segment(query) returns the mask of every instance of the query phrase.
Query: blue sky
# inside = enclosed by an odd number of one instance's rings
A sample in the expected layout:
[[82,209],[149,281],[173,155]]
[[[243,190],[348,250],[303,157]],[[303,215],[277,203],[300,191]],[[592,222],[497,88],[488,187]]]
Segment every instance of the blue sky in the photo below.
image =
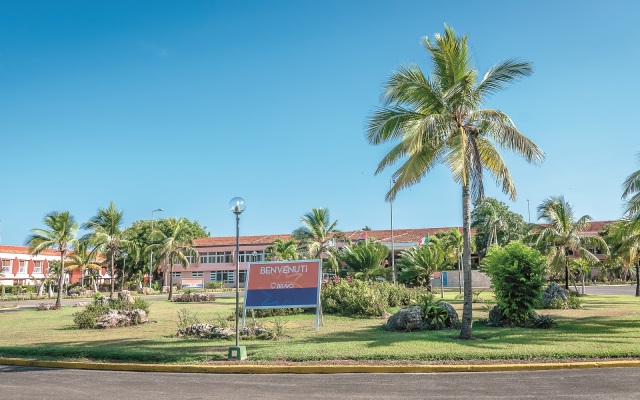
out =
[[[364,123],[378,105],[383,82],[399,65],[415,62],[428,74],[431,67],[418,39],[442,31],[446,22],[461,34],[468,33],[476,67],[482,73],[498,61],[513,57],[534,62],[536,73],[490,99],[485,107],[505,110],[520,129],[546,152],[546,162],[538,168],[505,154],[518,190],[518,201],[508,201],[488,178],[485,183],[487,194],[498,198],[528,219],[528,199],[533,222],[537,205],[550,195],[564,195],[579,215],[588,214],[599,220],[619,218],[622,208],[620,184],[636,168],[640,142],[637,126],[637,80],[640,3],[633,1],[467,1],[445,2],[417,1],[109,1],[2,1],[0,5],[0,147],[2,151],[0,211],[2,244],[22,245],[31,228],[42,227],[42,217],[51,210],[69,210],[81,224],[112,201],[124,212],[126,223],[151,217],[151,209],[164,208],[156,217],[184,217],[200,221],[214,237],[235,234],[235,223],[227,203],[234,196],[244,197],[248,205],[241,222],[241,234],[289,233],[300,225],[300,217],[315,207],[328,208],[342,230],[389,229],[389,205],[384,200],[393,168],[374,176],[375,166],[392,145],[370,146],[364,138]],[[461,226],[460,190],[444,167],[437,168],[414,187],[399,194],[394,204],[394,228]]]

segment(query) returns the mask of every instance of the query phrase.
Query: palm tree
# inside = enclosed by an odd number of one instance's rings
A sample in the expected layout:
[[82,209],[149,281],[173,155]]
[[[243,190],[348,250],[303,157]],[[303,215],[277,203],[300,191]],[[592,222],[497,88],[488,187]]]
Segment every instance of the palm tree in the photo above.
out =
[[565,289],[569,290],[569,258],[574,257],[582,257],[594,262],[600,261],[588,248],[598,248],[608,252],[608,247],[604,239],[598,236],[586,236],[582,233],[587,230],[592,219],[589,215],[585,215],[576,220],[571,206],[565,200],[563,196],[551,196],[538,206],[538,220],[542,220],[544,224],[537,227],[530,238],[536,247],[549,258],[551,266],[557,268],[564,268],[565,274]]
[[288,240],[286,242],[280,238],[276,238],[273,244],[269,245],[265,249],[266,258],[273,261],[287,261],[294,260],[298,259],[298,243],[293,239]]
[[[631,217],[635,217],[636,222],[640,223],[640,170],[638,170],[628,176],[622,186],[623,190],[622,198],[627,200],[627,205],[626,214]],[[640,153],[637,155],[639,164],[640,162]]]
[[441,271],[447,269],[455,258],[452,257],[454,254],[448,246],[445,239],[440,239],[431,236],[426,244],[412,247],[403,252],[398,262],[399,272],[398,281],[406,283],[415,284],[417,283],[426,287],[430,286],[431,276],[435,271]]
[[302,248],[310,259],[320,259],[322,255],[325,255],[329,264],[335,273],[338,268],[337,251],[337,247],[334,245],[336,240],[346,241],[344,234],[336,228],[338,221],[330,222],[329,210],[320,208],[319,209],[313,208],[311,212],[304,215],[300,221],[305,225],[293,231],[294,238],[300,242]]
[[386,271],[382,263],[388,256],[390,249],[378,241],[373,239],[367,239],[347,246],[342,249],[338,255],[339,260],[343,261],[350,267],[353,272],[354,277],[360,279],[367,280],[379,277],[385,277]]
[[93,274],[101,269],[101,266],[98,261],[98,246],[90,250],[88,241],[81,240],[79,241],[75,241],[75,251],[70,254],[70,260],[67,266],[68,271],[69,270],[79,269],[84,277],[84,271],[90,271],[92,278],[93,290],[97,293],[98,291],[96,278],[94,280]]
[[82,239],[99,248],[107,253],[110,261],[110,299],[113,299],[115,278],[115,258],[116,254],[121,248],[127,244],[125,237],[124,232],[121,228],[123,221],[123,214],[122,210],[117,210],[113,202],[110,202],[109,208],[102,208],[98,209],[97,214],[86,223],[81,228],[93,231],[83,237]]
[[61,308],[62,293],[64,282],[64,263],[66,255],[68,251],[68,245],[74,240],[78,225],[73,216],[67,211],[60,212],[54,211],[47,214],[44,218],[43,222],[50,229],[44,229],[36,228],[31,230],[32,234],[27,238],[26,243],[30,254],[39,255],[44,249],[54,249],[60,252],[61,273],[58,274],[58,290],[56,302],[56,308]]
[[452,28],[445,25],[445,35],[436,34],[433,42],[425,37],[422,44],[430,54],[433,65],[433,78],[425,77],[417,65],[403,66],[387,80],[382,98],[385,107],[375,112],[368,122],[367,139],[373,145],[395,141],[399,141],[379,163],[376,174],[400,160],[405,160],[403,165],[393,173],[394,184],[385,197],[392,202],[398,191],[416,184],[438,164],[443,163],[451,170],[454,180],[462,186],[462,204],[464,248],[463,253],[464,287],[464,305],[460,338],[472,339],[471,233],[470,226],[471,199],[476,203],[484,197],[483,174],[487,169],[505,193],[515,200],[516,192],[509,171],[495,146],[515,152],[531,163],[538,164],[543,160],[543,152],[531,141],[519,132],[509,117],[503,111],[480,108],[488,96],[505,88],[507,84],[532,73],[533,69],[531,63],[510,59],[493,66],[478,83],[478,71],[472,68],[466,36],[458,37]]
[[640,225],[629,219],[625,218],[613,224],[610,228],[608,237],[611,242],[611,257],[617,259],[625,266],[629,266],[633,265],[635,267],[636,285],[636,297],[640,297]]
[[[158,243],[148,246],[149,250],[154,251],[154,254],[158,254],[159,259],[164,259],[169,265],[169,289],[168,300],[172,301],[173,289],[173,280],[174,264],[182,265],[185,270],[189,265],[189,258],[198,259],[198,251],[193,247],[194,241],[190,232],[189,220],[182,218],[179,219],[171,218],[164,220],[164,224],[160,227],[155,229],[152,234]],[[239,277],[234,278],[239,280]]]

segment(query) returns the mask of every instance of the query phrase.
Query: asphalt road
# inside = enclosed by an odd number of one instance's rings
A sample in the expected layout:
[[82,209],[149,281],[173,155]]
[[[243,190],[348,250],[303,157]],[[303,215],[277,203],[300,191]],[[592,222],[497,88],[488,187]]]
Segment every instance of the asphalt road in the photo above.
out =
[[421,398],[444,399],[536,399],[540,398],[559,399],[639,399],[640,395],[637,386],[637,378],[640,374],[640,368],[608,368],[596,369],[487,373],[392,374],[276,375],[241,375],[157,373],[47,369],[7,366],[0,366],[0,391],[3,399],[58,399],[71,400],[102,399],[182,399],[232,399],[236,398],[270,400],[303,399],[394,399]]

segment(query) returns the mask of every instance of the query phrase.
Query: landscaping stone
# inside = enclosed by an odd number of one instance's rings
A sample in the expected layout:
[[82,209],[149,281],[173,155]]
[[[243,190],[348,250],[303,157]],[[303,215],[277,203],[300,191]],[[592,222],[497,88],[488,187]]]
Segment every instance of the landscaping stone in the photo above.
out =
[[[235,329],[226,327],[225,328],[215,327],[210,324],[206,324],[198,323],[179,329],[176,336],[179,338],[187,337],[207,339],[222,339],[229,340],[235,338]],[[273,334],[265,329],[260,327],[244,328],[240,333],[241,336],[248,336],[265,339],[273,339]]]
[[191,293],[185,293],[178,296],[172,301],[177,302],[202,302],[215,301],[216,299],[215,295],[213,294],[199,293],[193,292]]
[[73,307],[85,307],[87,304],[87,302],[79,302],[75,304],[74,303]]
[[448,328],[455,329],[459,328],[461,324],[458,314],[452,305],[446,302],[440,302],[439,305],[447,309],[448,316],[445,322],[445,327]]
[[410,331],[423,329],[423,324],[424,314],[420,306],[413,306],[409,308],[400,310],[388,319],[386,326],[386,330],[397,331]]
[[39,303],[36,307],[37,310],[40,311],[56,310],[58,309],[54,303]]
[[543,304],[545,308],[557,308],[568,309],[568,303],[569,291],[563,287],[553,282],[543,291],[542,298]]
[[141,294],[148,295],[153,294],[153,289],[148,287],[142,287],[137,290],[138,293]]
[[133,304],[135,301],[135,300],[131,294],[130,291],[126,290],[121,290],[123,291],[118,292],[118,300],[120,300],[127,303]]
[[108,312],[99,318],[96,323],[95,328],[103,329],[107,328],[120,327],[142,324],[148,322],[148,318],[145,310],[135,309],[130,311],[118,310],[108,310]]

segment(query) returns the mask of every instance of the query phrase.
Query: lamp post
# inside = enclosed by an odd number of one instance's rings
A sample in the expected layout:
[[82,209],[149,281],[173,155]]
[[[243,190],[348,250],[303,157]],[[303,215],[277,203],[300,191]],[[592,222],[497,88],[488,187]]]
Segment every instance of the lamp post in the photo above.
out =
[[[391,239],[391,255],[392,277],[392,283],[395,284],[396,282],[395,261],[394,242],[393,219],[393,201],[391,198],[390,203],[390,217]],[[390,191],[392,187],[396,182],[394,179],[390,179]]]
[[[149,285],[150,290],[152,287],[152,270],[153,256],[153,252],[151,249],[150,254],[150,264]],[[159,209],[152,210],[151,227],[151,236],[153,233],[154,212],[160,212],[165,211],[161,208],[157,208]],[[152,240],[150,244],[153,244]]]
[[126,263],[126,259],[128,255],[125,251],[122,255],[123,257],[123,262],[122,281],[122,290],[124,290],[125,279]]
[[528,222],[531,223],[530,212],[530,204],[529,199],[527,199],[528,215]]
[[235,347],[229,347],[228,359],[241,360],[246,358],[246,348],[239,346],[239,232],[240,214],[246,209],[245,201],[240,197],[235,197],[231,199],[229,204],[230,210],[236,217],[236,243],[235,266],[235,284],[236,294],[235,317]]

